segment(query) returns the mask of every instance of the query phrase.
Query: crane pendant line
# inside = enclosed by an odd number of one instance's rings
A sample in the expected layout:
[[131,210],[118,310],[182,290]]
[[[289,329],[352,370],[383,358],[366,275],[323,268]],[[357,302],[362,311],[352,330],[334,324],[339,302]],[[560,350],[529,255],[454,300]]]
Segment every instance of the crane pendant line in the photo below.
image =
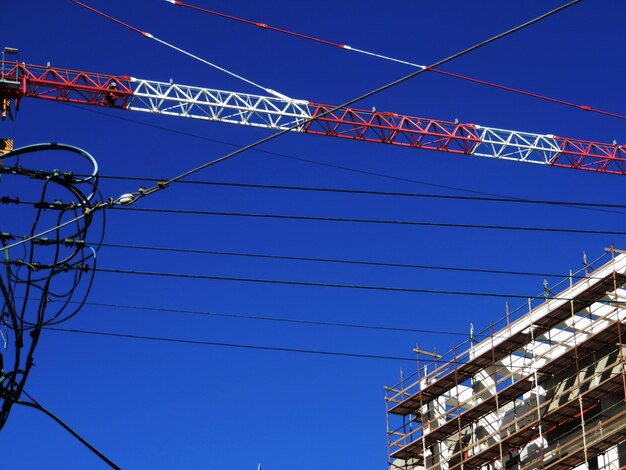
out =
[[343,108],[335,109],[331,106],[276,96],[265,96],[134,78],[12,62],[2,62],[0,69],[0,101],[11,100],[18,108],[21,97],[29,97],[183,117],[280,130],[292,129],[297,132],[467,155],[517,161],[612,174],[626,175],[626,146],[495,128],[473,124],[453,122],[402,115],[396,113]]

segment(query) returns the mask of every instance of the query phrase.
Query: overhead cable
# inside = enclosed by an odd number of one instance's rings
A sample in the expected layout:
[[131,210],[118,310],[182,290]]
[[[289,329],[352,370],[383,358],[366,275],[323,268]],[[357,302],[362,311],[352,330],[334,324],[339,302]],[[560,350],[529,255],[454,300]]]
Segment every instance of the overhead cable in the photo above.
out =
[[46,327],[45,330],[50,331],[81,334],[87,335],[133,339],[173,343],[223,347],[283,352],[308,354],[313,355],[334,356],[365,359],[374,359],[416,362],[415,358],[393,356],[372,354],[366,354],[334,351],[281,347],[235,343],[218,342],[177,338],[118,333],[89,330],[74,329],[53,327]]
[[[113,274],[120,274],[187,279],[224,281],[234,281],[239,282],[310,287],[338,288],[343,289],[390,292],[397,293],[409,293],[482,297],[528,299],[532,299],[545,301],[552,300],[560,300],[585,303],[591,299],[579,299],[542,294],[538,295],[527,295],[511,293],[493,292],[466,291],[388,286],[334,283],[261,278],[254,278],[235,276],[223,276],[200,274],[136,270],[113,268],[97,267],[94,271]],[[611,303],[622,304],[626,302],[617,301]]]
[[[183,180],[177,182],[178,184],[201,185],[210,186],[276,190],[310,192],[331,193],[370,196],[384,196],[406,198],[418,198],[488,202],[543,205],[551,205],[575,207],[609,208],[626,209],[626,204],[584,202],[586,201],[574,201],[539,199],[532,199],[509,197],[472,196],[394,191],[371,190],[352,188],[335,188],[327,187],[269,184],[217,181],[199,180]],[[124,175],[100,175],[100,179],[107,179],[125,181],[131,181],[154,182],[163,180],[159,178]]]
[[365,224],[392,225],[434,227],[493,230],[522,231],[577,234],[598,235],[626,235],[625,231],[548,227],[528,226],[518,226],[487,224],[452,223],[420,221],[374,219],[334,217],[257,213],[214,211],[183,209],[149,208],[134,208],[118,208],[122,211],[153,213],[164,213],[189,215],[240,217],[273,219],[282,220],[293,220],[348,223]]
[[[211,346],[254,350],[258,350],[326,356],[335,356],[362,359],[369,359],[417,362],[417,357],[411,358],[407,357],[334,351],[324,350],[281,347],[218,342],[167,337],[121,333],[92,330],[46,327],[45,330],[58,332],[115,338],[161,342],[202,346]],[[464,360],[447,359],[428,357],[420,357],[419,363],[431,363],[443,367],[447,365],[460,365],[467,364]],[[542,366],[524,365],[519,367],[520,371],[529,371],[542,370]],[[494,364],[489,366],[496,370],[502,370],[510,373],[510,366]],[[405,381],[409,380],[408,376]],[[416,376],[415,372],[412,376]]]
[[85,305],[97,307],[120,309],[138,310],[155,312],[172,313],[216,317],[240,319],[277,322],[318,326],[348,328],[410,333],[436,334],[443,335],[468,336],[468,333],[455,332],[439,330],[432,330],[402,327],[387,326],[355,323],[336,322],[279,317],[241,314],[223,313],[210,311],[146,306],[104,303],[96,302],[86,302]]
[[117,470],[121,470],[121,468],[113,462],[74,430],[57,416],[38,402],[29,394],[25,390],[21,391],[31,400],[30,402],[19,400],[14,403],[39,410],[48,416],[60,425],[85,446],[103,461],[112,468]]
[[[312,262],[355,265],[398,268],[433,270],[476,273],[485,274],[496,274],[522,276],[567,278],[568,274],[563,274],[540,272],[517,271],[449,266],[415,264],[346,259],[293,256],[258,253],[225,251],[197,249],[170,247],[138,245],[132,245],[116,243],[102,243],[102,247],[125,249],[147,250],[152,251],[181,253],[228,256],[279,260]],[[578,275],[572,277],[576,279],[581,278],[594,279],[589,276]]]

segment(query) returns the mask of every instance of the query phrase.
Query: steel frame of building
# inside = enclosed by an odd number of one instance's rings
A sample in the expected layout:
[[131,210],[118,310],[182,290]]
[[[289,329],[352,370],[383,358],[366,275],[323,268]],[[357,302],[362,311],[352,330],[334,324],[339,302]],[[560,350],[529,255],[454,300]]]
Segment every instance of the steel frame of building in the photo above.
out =
[[468,469],[616,469],[626,467],[626,348],[623,344],[626,320],[626,255],[613,252],[611,260],[590,274],[583,271],[581,279],[574,283],[577,275],[572,274],[567,288],[533,308],[530,299],[527,313],[512,322],[509,315],[486,330],[486,338],[478,342],[470,340],[463,349],[455,347],[432,364],[424,365],[418,353],[418,371],[395,386],[386,388],[389,460],[391,469],[426,469],[443,470]]

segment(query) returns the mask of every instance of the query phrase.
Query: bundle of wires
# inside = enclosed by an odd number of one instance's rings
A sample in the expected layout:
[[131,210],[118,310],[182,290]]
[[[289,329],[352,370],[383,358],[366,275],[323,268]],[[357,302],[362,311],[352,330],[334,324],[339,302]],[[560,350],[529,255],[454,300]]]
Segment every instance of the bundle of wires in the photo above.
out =
[[[23,204],[15,208],[19,216],[4,215],[0,220],[0,253],[2,265],[0,271],[0,291],[3,300],[0,314],[1,334],[4,346],[0,353],[0,430],[5,426],[13,404],[19,401],[34,363],[33,358],[42,330],[47,326],[59,324],[76,315],[86,300],[94,278],[96,254],[104,234],[104,218],[100,224],[101,232],[94,247],[87,243],[87,233],[93,221],[94,197],[98,192],[98,166],[96,160],[87,152],[79,148],[63,144],[37,144],[17,149],[2,156],[0,163],[0,189],[16,188],[20,193],[19,197],[2,196],[0,200],[3,204],[20,203],[20,198],[36,196],[32,216],[25,216]],[[70,165],[63,160],[71,157],[71,167],[76,171],[49,169],[31,169],[21,164],[27,160],[30,168],[31,158],[45,154],[47,158],[38,160],[38,165],[49,166],[51,162]]]

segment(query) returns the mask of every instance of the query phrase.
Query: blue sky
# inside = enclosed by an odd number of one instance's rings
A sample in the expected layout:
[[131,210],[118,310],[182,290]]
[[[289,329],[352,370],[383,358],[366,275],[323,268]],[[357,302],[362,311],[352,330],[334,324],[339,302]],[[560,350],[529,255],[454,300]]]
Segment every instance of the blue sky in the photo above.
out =
[[[386,460],[384,386],[415,370],[415,363],[169,343],[48,332],[42,338],[26,389],[123,468],[205,468],[263,469],[382,468]],[[466,338],[451,334],[424,334],[292,324],[127,308],[133,306],[351,323],[467,333],[471,322],[480,330],[504,315],[506,298],[424,294],[123,275],[99,272],[88,302],[126,306],[116,308],[88,305],[64,327],[79,329],[178,338],[201,341],[411,357],[416,342],[422,349],[444,351]],[[115,211],[107,215],[106,243],[564,274],[581,267],[583,250],[593,259],[611,244],[625,249],[624,236],[365,224]],[[481,193],[522,198],[622,204],[623,177],[293,134],[195,175],[195,180],[459,195]],[[294,98],[336,105],[411,72],[410,68],[187,10],[156,0],[94,0],[88,3],[160,38]],[[560,5],[557,1],[397,2],[239,2],[196,0],[201,6],[423,64],[431,63]],[[622,22],[626,8],[620,1],[586,1],[558,15],[449,64],[447,70],[619,113],[626,107],[620,46],[626,40]],[[17,146],[54,141],[83,147],[99,160],[101,174],[166,178],[232,151],[230,144],[245,145],[269,134],[265,130],[24,99],[15,123],[0,122],[2,135],[14,138]],[[135,207],[379,219],[624,231],[624,210],[602,211],[559,206],[340,194],[179,184],[138,203]],[[9,2],[3,8],[2,46],[19,47],[21,61],[61,67],[254,93],[255,89],[80,8],[71,2]],[[532,295],[542,291],[544,276],[512,276],[145,251],[104,247],[98,254],[99,267],[219,276]],[[606,142],[624,142],[623,121],[431,74],[424,74],[355,106],[399,113]],[[3,432],[0,447],[6,468],[105,468],[95,457],[47,417],[35,410],[15,408]],[[136,190],[140,182],[103,179],[99,187],[106,197]],[[3,206],[0,231],[13,231],[28,209]],[[0,195],[18,196],[23,188],[4,178]],[[525,302],[512,297],[511,308]]]

